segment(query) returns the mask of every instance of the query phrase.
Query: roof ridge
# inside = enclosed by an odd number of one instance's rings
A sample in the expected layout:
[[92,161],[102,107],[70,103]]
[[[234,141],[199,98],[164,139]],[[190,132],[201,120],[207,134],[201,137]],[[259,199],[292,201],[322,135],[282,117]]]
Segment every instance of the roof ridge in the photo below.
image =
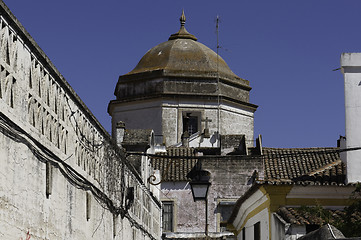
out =
[[338,165],[342,163],[343,162],[339,159],[331,163],[325,165],[320,168],[310,172],[308,175],[311,176],[318,174],[332,168],[333,167]]

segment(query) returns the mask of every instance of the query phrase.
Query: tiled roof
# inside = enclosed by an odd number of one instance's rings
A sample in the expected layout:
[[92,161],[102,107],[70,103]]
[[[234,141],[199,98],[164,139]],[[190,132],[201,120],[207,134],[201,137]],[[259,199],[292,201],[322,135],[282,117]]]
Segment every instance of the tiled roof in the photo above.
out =
[[[270,184],[322,184],[344,184],[345,180],[345,165],[341,162],[337,148],[263,148],[263,155],[247,156],[255,158],[262,158],[264,167],[264,174],[259,174],[265,177],[259,181]],[[159,153],[160,156],[169,156],[169,158],[152,158],[152,165],[155,169],[159,169],[162,175],[162,181],[188,181],[187,175],[198,161],[194,157],[195,153],[193,148],[179,147],[168,147],[166,153]],[[221,156],[224,157],[232,157],[230,156]]]
[[[333,224],[342,220],[346,213],[342,209],[338,210],[311,208],[302,207],[298,208],[286,207],[281,207],[276,213],[283,218],[287,223],[299,225],[307,225],[311,224],[322,225],[328,223]],[[361,221],[361,212],[355,212],[352,216],[352,221],[359,222]],[[323,218],[319,217],[322,215],[326,217]],[[328,221],[326,222],[324,219],[328,219]]]
[[162,153],[158,153],[157,155],[164,156],[169,156],[169,158],[152,158],[151,162],[154,169],[160,170],[162,177],[162,181],[189,181],[187,175],[196,164],[197,160],[190,157],[196,156],[193,148],[179,147],[169,147],[166,152]]
[[345,179],[345,167],[339,158],[338,148],[283,148],[285,149],[277,148],[263,148],[263,155],[265,172],[264,175],[265,176],[264,180],[270,183],[281,182],[299,183],[312,182],[318,182],[321,184],[327,183],[328,184],[343,184]]

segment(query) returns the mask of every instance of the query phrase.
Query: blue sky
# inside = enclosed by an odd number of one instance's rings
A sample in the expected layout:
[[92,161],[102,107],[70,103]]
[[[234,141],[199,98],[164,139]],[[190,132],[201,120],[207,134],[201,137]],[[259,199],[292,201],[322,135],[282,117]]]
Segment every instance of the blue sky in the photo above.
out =
[[361,1],[306,0],[300,1],[279,0],[195,1],[186,0],[180,1],[159,0],[153,1],[131,1],[107,0],[103,1],[83,0],[64,0],[60,1],[38,0],[3,0],[7,5],[106,129],[110,131],[110,118],[107,112],[108,102],[116,97],[113,94],[118,77],[132,70],[147,50],[168,39],[169,35],[178,31],[181,11],[184,7],[187,20],[186,25],[187,30],[196,36],[200,42],[215,50],[216,43],[215,19],[218,14],[221,20],[219,35],[221,49],[219,53],[237,75],[250,81],[252,103],[259,105],[255,115],[255,135],[262,134],[264,147],[312,147],[335,146],[339,135],[344,135],[344,102],[343,77],[340,71],[331,71],[340,67],[339,59],[342,52],[361,52]]

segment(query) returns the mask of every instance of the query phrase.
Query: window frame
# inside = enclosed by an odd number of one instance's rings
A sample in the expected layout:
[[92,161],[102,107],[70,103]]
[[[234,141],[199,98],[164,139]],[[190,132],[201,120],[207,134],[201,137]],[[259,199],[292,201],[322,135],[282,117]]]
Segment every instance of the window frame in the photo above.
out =
[[222,206],[232,206],[234,207],[236,203],[237,199],[217,199],[217,230],[218,232],[222,232],[222,227],[226,227],[225,226],[227,222],[228,221],[222,221],[222,212],[221,210]]
[[192,132],[189,132],[189,135],[191,135],[197,132],[201,132],[201,126],[202,112],[200,111],[182,111],[181,123],[183,124],[181,126],[182,130],[182,134],[184,133],[186,129],[184,129],[184,124],[185,126],[184,119],[187,115],[188,114],[190,114],[190,117],[196,118],[197,126],[196,131]]
[[[175,230],[175,205],[174,201],[170,200],[163,200],[162,203],[162,231],[165,232],[174,232]],[[167,212],[167,214],[170,214],[169,220],[170,218],[171,222],[167,224],[168,226],[169,224],[170,228],[166,228],[165,223],[165,218],[164,214],[165,206],[170,206],[171,212]]]

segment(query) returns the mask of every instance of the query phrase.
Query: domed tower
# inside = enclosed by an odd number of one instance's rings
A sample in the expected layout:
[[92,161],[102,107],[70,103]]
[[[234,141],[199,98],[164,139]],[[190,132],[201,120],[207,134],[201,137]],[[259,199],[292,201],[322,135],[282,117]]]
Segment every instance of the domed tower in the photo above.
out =
[[185,30],[185,17],[183,11],[180,20],[181,26],[178,32],[170,36],[168,40],[150,49],[141,59],[136,67],[130,72],[119,77],[114,93],[117,98],[109,103],[108,111],[112,118],[113,137],[117,121],[122,121],[126,123],[127,128],[153,129],[156,135],[162,135],[167,146],[174,145],[181,142],[181,137],[187,135],[191,137],[202,136],[202,140],[209,138],[212,145],[218,145],[219,134],[223,135],[244,134],[248,140],[253,140],[254,122],[254,113],[257,107],[249,102],[249,93],[251,89],[248,81],[239,77],[232,72],[224,60],[211,49],[198,42],[196,37]]

